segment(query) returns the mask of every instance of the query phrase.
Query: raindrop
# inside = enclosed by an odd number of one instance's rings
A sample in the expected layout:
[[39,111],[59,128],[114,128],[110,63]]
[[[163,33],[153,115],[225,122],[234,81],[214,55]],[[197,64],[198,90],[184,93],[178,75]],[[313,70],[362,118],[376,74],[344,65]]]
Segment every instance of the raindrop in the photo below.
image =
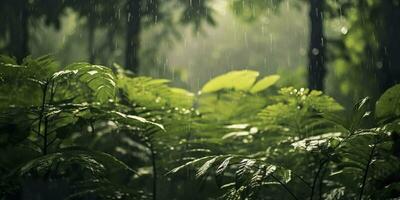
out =
[[346,35],[348,33],[348,29],[346,27],[342,27],[340,30],[340,32],[344,35]]
[[318,55],[319,54],[319,50],[317,48],[313,48],[312,51],[313,56],[314,55]]
[[383,68],[383,64],[382,61],[380,61],[376,63],[376,65],[378,69],[382,69]]
[[258,129],[256,127],[252,127],[249,132],[251,133],[249,134],[254,134],[258,132]]

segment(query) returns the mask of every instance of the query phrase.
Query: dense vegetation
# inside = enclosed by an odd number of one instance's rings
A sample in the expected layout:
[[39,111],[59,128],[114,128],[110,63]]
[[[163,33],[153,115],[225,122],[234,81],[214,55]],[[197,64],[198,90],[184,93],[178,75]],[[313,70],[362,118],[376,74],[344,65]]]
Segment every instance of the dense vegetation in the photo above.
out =
[[134,76],[128,73],[116,64],[111,68],[87,63],[75,63],[62,68],[48,56],[35,59],[28,57],[18,64],[14,58],[0,56],[0,199],[241,199],[387,199],[400,197],[399,181],[400,159],[400,119],[400,84],[390,88],[375,102],[367,98],[361,99],[352,110],[346,110],[332,98],[318,91],[301,88],[278,88],[274,85],[281,78],[276,75],[260,77],[258,72],[249,70],[235,71],[216,77],[204,85],[197,95],[182,89],[168,86],[168,80]]

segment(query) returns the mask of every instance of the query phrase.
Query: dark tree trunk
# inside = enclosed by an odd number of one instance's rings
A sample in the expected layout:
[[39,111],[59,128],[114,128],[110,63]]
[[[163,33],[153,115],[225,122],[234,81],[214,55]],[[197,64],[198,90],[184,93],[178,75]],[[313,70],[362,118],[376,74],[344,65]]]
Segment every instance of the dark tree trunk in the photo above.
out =
[[[385,11],[384,12],[383,17],[383,25],[381,37],[380,42],[380,54],[382,61],[382,67],[378,66],[378,78],[380,94],[384,93],[388,89],[396,84],[400,84],[400,5],[396,4],[392,1],[382,1],[383,6],[381,10]],[[392,147],[392,152],[395,157],[400,158],[400,134],[397,132],[393,132],[391,136],[393,142]],[[386,186],[390,184],[394,183],[400,179],[399,173],[395,173],[389,175],[384,179],[382,187]]]
[[88,48],[89,62],[92,64],[94,64],[95,60],[95,48],[94,44],[95,38],[96,20],[95,21],[94,16],[89,16],[88,19]]
[[308,74],[308,88],[318,90],[324,91],[324,80],[326,72],[325,65],[325,39],[323,31],[323,7],[324,5],[323,0],[310,0],[310,9],[309,13],[310,21],[310,43],[308,55],[309,59]]
[[21,62],[25,56],[26,57],[29,53],[28,46],[28,19],[29,17],[28,4],[26,0],[17,0],[15,3],[15,18],[13,19],[13,23],[10,23],[10,36],[9,51],[10,55],[14,56],[17,58],[18,62]]
[[141,4],[141,0],[128,0],[127,3],[127,26],[126,41],[125,64],[126,68],[130,70],[135,73],[138,73],[139,69],[139,54],[140,42],[141,20],[141,15],[140,10]]
[[383,6],[381,10],[384,10],[382,33],[380,41],[380,51],[382,63],[378,65],[379,85],[380,93],[382,93],[389,88],[394,85],[400,82],[400,5],[396,5],[393,1],[382,1]]

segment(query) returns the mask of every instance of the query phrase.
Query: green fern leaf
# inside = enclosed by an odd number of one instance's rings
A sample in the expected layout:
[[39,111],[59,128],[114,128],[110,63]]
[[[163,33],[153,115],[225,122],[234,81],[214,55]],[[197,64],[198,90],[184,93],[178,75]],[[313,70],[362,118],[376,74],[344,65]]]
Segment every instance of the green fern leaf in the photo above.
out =
[[218,167],[216,171],[217,176],[218,174],[222,174],[227,168],[230,162],[233,157],[234,156],[229,156],[231,157],[226,158]]
[[213,158],[204,163],[198,170],[196,174],[196,177],[200,177],[204,175],[213,165],[215,162],[219,157],[220,156],[217,156]]
[[76,63],[68,66],[62,71],[57,72],[51,77],[55,80],[59,79],[63,77],[72,77],[85,84],[92,90],[97,98],[97,100],[103,103],[112,100],[114,100],[116,91],[116,81],[113,72],[108,68],[103,66],[97,65],[93,65],[86,63]]

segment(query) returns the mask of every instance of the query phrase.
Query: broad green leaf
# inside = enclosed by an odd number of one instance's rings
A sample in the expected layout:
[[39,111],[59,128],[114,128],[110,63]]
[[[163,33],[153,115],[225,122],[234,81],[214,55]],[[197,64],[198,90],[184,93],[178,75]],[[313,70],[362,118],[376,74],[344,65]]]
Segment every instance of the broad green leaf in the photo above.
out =
[[216,120],[220,121],[238,119],[248,119],[251,117],[266,105],[265,98],[260,96],[256,96],[249,94],[245,92],[237,91],[230,91],[222,94],[214,95],[215,94],[200,95],[198,101],[199,107],[199,111],[208,119],[213,121]]
[[172,105],[185,108],[189,108],[193,106],[194,94],[186,90],[179,88],[170,88],[171,92],[171,95],[167,97],[169,101]]
[[242,70],[240,71],[232,71],[222,75],[218,76],[215,78],[209,81],[205,84],[201,90],[202,93],[210,93],[218,91],[224,89],[232,89],[245,91],[249,90],[254,83],[259,74],[258,72],[250,70]]
[[376,104],[376,117],[381,118],[393,116],[399,116],[400,114],[400,84],[398,84],[388,89],[379,99]]
[[256,93],[264,90],[275,84],[280,78],[280,76],[278,75],[270,75],[272,76],[267,76],[262,79],[255,84],[250,90],[251,93]]

